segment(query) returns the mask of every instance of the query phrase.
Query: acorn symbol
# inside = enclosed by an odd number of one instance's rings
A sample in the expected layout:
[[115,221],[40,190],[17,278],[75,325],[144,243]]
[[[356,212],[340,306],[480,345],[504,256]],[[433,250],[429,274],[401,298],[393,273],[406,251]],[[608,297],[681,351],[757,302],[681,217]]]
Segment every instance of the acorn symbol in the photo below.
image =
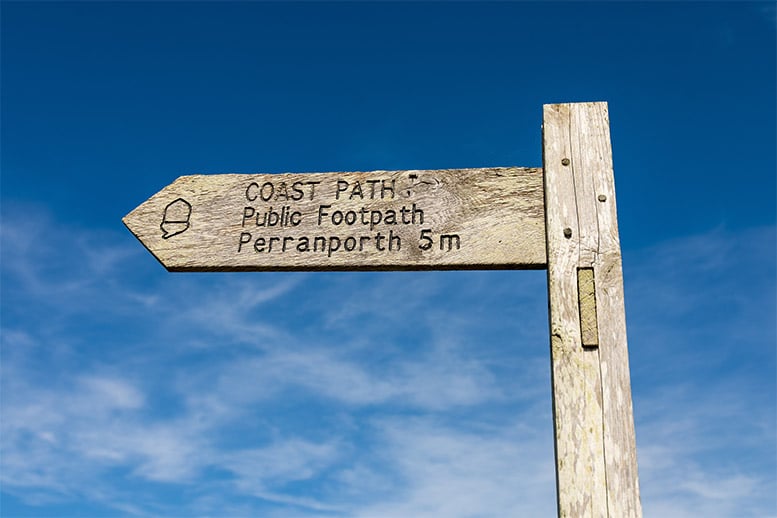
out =
[[182,233],[189,228],[189,221],[191,213],[191,206],[185,199],[179,198],[166,205],[162,222],[160,226],[163,233],[163,239],[167,239],[171,237]]

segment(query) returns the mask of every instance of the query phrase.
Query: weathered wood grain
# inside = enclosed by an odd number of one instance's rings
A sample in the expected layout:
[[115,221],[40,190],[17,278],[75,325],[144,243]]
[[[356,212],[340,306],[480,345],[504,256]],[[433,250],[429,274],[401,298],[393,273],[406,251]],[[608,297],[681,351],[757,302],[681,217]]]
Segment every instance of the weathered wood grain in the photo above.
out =
[[634,427],[626,328],[621,252],[617,220],[616,200],[609,126],[609,117],[606,103],[586,103],[575,106],[570,132],[579,136],[580,148],[586,150],[582,164],[584,171],[600,171],[592,176],[596,198],[591,197],[586,200],[587,210],[596,214],[597,252],[593,264],[596,286],[597,313],[600,343],[599,352],[603,391],[605,456],[607,476],[609,517],[638,517],[642,515],[639,488],[635,431]]
[[[620,248],[618,235],[607,103],[577,103],[544,106],[543,159],[546,201],[546,221],[554,414],[559,517],[641,517],[626,335]],[[592,270],[598,348],[584,348],[590,337],[590,302],[587,310],[581,306],[586,294],[579,292],[578,271]]]
[[181,177],[124,217],[125,225],[169,271],[378,270],[544,268],[546,261],[542,175],[541,169],[508,167],[503,168],[291,174],[254,174],[195,175]]
[[590,232],[580,231],[587,218],[577,212],[576,187],[571,165],[572,149],[568,132],[569,104],[556,107],[545,107],[543,127],[547,241],[553,399],[557,472],[557,485],[560,517],[607,517],[607,501],[602,428],[603,414],[601,396],[601,379],[597,351],[582,348],[578,305],[577,278],[580,252],[584,242],[591,239]]

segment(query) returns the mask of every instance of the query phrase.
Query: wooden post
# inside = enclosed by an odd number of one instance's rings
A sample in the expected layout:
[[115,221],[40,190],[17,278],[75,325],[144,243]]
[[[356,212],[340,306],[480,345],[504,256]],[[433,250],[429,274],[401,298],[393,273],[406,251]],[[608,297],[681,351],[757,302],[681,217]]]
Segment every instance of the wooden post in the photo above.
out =
[[543,153],[554,422],[557,475],[558,513],[559,517],[603,517],[614,518],[641,517],[634,428],[626,335],[621,255],[618,232],[607,103],[575,103],[544,106],[543,129]]

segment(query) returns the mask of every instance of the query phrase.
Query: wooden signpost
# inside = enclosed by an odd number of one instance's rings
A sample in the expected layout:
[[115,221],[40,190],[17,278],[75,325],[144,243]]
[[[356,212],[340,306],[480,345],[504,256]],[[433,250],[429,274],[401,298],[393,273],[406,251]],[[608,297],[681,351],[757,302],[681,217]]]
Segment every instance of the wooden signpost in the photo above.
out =
[[297,174],[246,174],[182,176],[127,215],[123,223],[169,271],[405,270],[474,269],[548,269],[550,332],[558,507],[559,517],[641,517],[625,320],[621,256],[618,232],[607,103],[575,103],[543,106],[543,168],[496,168]]

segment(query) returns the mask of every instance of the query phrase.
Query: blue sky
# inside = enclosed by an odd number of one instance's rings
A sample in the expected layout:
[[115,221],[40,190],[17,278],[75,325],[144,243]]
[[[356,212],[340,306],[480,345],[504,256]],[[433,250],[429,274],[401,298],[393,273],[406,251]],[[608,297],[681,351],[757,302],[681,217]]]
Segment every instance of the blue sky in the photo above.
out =
[[2,196],[1,250],[0,513],[7,517],[128,516],[411,517],[554,516],[555,501],[545,272],[167,273],[121,224],[121,217],[178,176],[191,173],[335,171],[541,165],[541,113],[545,102],[609,101],[619,214],[642,501],[646,517],[777,517],[776,151],[776,12],[773,3],[372,3],[2,2],[0,17]]

